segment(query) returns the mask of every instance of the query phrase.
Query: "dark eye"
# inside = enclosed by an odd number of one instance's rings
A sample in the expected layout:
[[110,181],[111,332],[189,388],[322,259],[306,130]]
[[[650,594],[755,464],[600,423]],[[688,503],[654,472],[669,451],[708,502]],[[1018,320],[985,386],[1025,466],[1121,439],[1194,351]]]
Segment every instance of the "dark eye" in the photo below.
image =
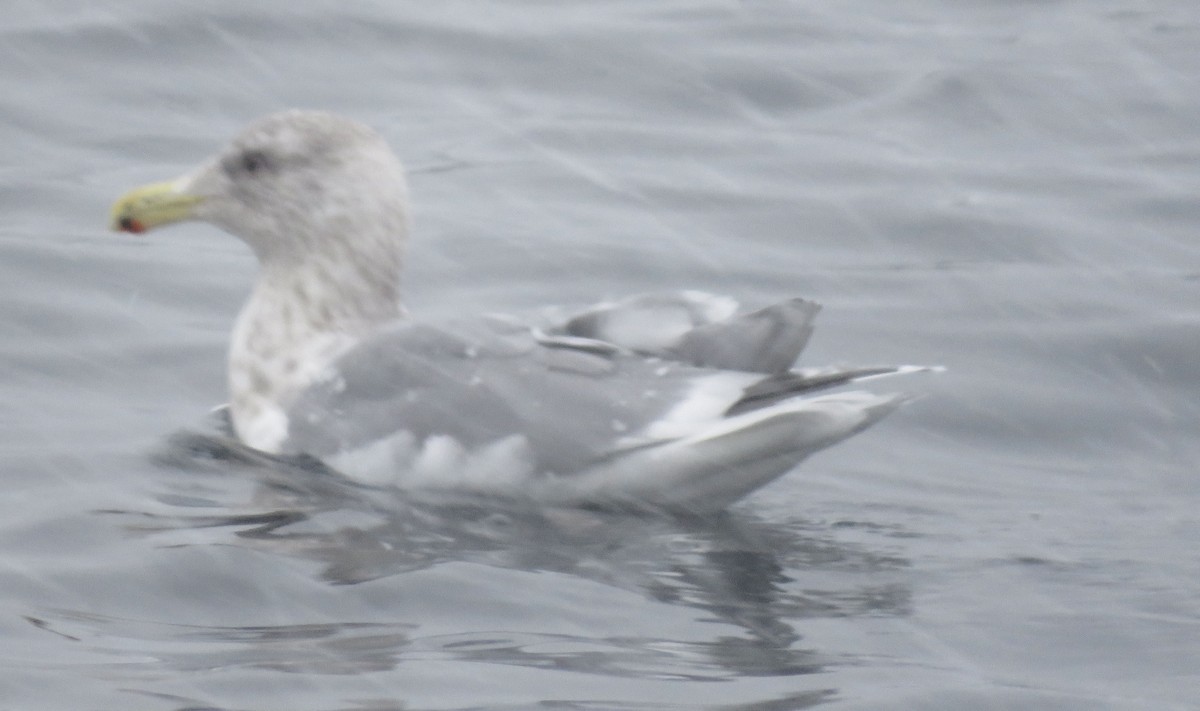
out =
[[270,162],[267,156],[261,151],[247,151],[242,154],[240,161],[240,166],[243,171],[249,174],[255,174],[270,168]]

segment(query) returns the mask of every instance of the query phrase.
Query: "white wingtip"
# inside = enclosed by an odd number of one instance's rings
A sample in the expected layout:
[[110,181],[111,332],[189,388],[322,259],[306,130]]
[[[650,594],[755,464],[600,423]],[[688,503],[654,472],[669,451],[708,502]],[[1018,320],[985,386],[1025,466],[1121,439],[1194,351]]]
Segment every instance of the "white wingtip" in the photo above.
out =
[[910,365],[905,365],[895,366],[886,371],[854,378],[854,382],[862,382],[879,378],[910,374],[923,372],[938,373],[946,372],[946,367],[939,365],[930,366],[920,365]]

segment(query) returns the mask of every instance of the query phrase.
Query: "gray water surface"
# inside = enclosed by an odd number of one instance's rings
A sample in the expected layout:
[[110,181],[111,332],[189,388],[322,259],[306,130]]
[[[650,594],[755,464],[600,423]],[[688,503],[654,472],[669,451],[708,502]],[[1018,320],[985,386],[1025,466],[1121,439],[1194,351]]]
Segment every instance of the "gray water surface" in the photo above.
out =
[[[1188,1],[660,2],[450,2],[431,3],[20,3],[7,9],[0,39],[0,582],[0,709],[721,709],[1194,709],[1200,692],[1200,364],[1200,15]],[[821,454],[724,515],[696,520],[515,509],[486,501],[418,502],[403,493],[360,489],[331,477],[229,459],[209,447],[207,411],[224,399],[224,343],[255,269],[247,248],[212,228],[195,224],[138,238],[106,232],[107,205],[130,185],[173,176],[212,152],[249,119],[292,105],[336,110],[379,127],[411,168],[416,229],[406,287],[411,312],[429,320],[485,310],[521,313],[650,290],[692,288],[731,294],[752,307],[797,294],[826,305],[804,363],[942,363],[948,372],[877,385],[927,395],[866,433]]]

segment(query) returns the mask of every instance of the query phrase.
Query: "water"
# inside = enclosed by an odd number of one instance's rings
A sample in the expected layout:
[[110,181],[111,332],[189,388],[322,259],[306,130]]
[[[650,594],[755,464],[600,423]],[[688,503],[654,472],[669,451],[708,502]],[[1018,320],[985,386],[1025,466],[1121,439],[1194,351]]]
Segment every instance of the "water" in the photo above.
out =
[[[1198,508],[1200,227],[1200,20],[1189,2],[730,2],[490,3],[465,1],[421,4],[213,3],[202,9],[155,3],[18,3],[7,9],[0,52],[0,369],[0,512],[0,708],[9,709],[846,709],[1193,709],[1200,687]],[[733,294],[750,305],[800,294],[826,304],[805,363],[942,363],[949,372],[899,384],[928,396],[718,517],[688,520],[507,509],[481,501],[419,503],[401,495],[206,456],[200,441],[171,433],[208,431],[204,413],[223,398],[223,355],[228,329],[254,271],[247,249],[211,228],[191,225],[139,239],[105,232],[107,204],[128,186],[173,175],[205,156],[251,118],[287,106],[330,108],[378,126],[411,166],[417,230],[407,286],[411,310],[432,319],[485,309],[519,311],[653,289],[691,287]]]

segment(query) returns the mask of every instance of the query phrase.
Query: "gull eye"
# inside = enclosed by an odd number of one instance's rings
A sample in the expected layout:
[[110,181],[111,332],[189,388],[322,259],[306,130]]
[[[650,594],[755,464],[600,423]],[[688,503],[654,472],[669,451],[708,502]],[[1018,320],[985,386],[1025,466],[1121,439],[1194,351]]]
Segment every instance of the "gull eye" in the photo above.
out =
[[264,171],[270,168],[270,161],[264,152],[258,151],[246,151],[241,155],[240,162],[240,168],[246,173],[253,175]]

